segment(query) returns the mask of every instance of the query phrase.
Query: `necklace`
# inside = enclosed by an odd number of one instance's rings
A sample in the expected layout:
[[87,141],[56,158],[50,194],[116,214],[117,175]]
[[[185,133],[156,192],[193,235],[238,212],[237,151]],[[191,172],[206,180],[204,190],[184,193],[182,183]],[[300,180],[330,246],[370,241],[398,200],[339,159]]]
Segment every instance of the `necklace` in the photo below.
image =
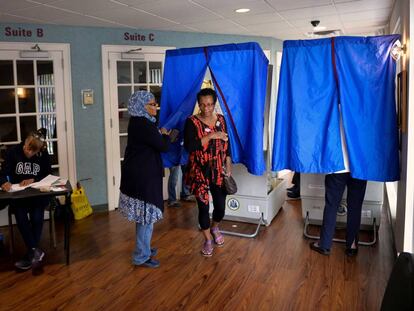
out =
[[210,127],[214,127],[214,126],[218,119],[216,115],[211,115],[211,117],[207,118],[201,115],[201,112],[197,117],[204,123]]

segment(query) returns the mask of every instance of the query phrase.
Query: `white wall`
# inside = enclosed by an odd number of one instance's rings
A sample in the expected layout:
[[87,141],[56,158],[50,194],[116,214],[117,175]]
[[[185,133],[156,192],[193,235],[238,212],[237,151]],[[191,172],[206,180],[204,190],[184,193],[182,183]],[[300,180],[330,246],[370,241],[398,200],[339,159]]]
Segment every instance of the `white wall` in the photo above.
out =
[[[414,45],[410,46],[410,32],[414,33],[414,25],[410,25],[410,15],[412,11],[414,17],[414,0],[400,0],[396,2],[390,20],[390,32],[393,32],[398,22],[400,22],[400,33],[402,36],[402,43],[407,45],[407,53],[402,57],[401,64],[401,69],[407,71],[408,83],[408,92],[407,129],[402,134],[401,159],[401,177],[398,183],[395,224],[394,229],[396,247],[398,252],[406,251],[413,252],[414,248],[413,234],[414,232],[414,208],[413,204],[414,190],[414,95],[414,67],[414,62],[409,62],[409,55],[414,52]],[[391,212],[395,203],[392,199],[392,191],[397,189],[388,185]]]

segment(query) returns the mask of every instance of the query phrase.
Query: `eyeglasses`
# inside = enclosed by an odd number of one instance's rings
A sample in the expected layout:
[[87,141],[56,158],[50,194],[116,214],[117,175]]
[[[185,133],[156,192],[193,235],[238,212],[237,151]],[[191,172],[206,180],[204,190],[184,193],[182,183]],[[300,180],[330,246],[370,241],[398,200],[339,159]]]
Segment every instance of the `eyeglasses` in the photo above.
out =
[[214,107],[215,105],[215,103],[201,103],[203,104],[199,104],[199,106],[208,107]]
[[151,102],[146,104],[146,105],[153,107],[153,109],[160,110],[159,104],[155,102]]

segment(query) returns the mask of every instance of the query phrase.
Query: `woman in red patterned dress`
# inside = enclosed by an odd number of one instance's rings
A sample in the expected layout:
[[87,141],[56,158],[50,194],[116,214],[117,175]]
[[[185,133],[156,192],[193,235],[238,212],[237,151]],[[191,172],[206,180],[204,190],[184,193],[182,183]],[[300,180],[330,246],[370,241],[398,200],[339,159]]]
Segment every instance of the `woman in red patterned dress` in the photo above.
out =
[[[218,228],[219,222],[224,218],[226,195],[223,179],[224,174],[231,175],[231,161],[229,143],[226,123],[223,115],[217,114],[214,111],[217,96],[216,92],[212,89],[207,88],[200,91],[197,95],[197,99],[200,110],[200,113],[192,116],[187,119],[184,132],[184,144],[185,148],[189,153],[189,158],[186,177],[186,184],[190,187],[190,191],[196,196],[199,212],[199,223],[205,239],[201,252],[203,256],[212,256],[213,250],[213,241],[219,247],[224,245],[224,239]],[[211,194],[214,207],[212,224],[210,227],[209,208],[209,191]]]

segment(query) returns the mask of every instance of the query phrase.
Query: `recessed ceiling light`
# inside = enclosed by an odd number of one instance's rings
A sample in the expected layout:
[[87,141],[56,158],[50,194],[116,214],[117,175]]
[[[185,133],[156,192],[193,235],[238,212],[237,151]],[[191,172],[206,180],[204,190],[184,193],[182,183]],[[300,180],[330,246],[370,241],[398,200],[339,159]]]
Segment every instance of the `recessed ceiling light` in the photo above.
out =
[[240,13],[246,13],[250,11],[250,9],[246,8],[239,8],[241,9],[236,9],[235,12]]

